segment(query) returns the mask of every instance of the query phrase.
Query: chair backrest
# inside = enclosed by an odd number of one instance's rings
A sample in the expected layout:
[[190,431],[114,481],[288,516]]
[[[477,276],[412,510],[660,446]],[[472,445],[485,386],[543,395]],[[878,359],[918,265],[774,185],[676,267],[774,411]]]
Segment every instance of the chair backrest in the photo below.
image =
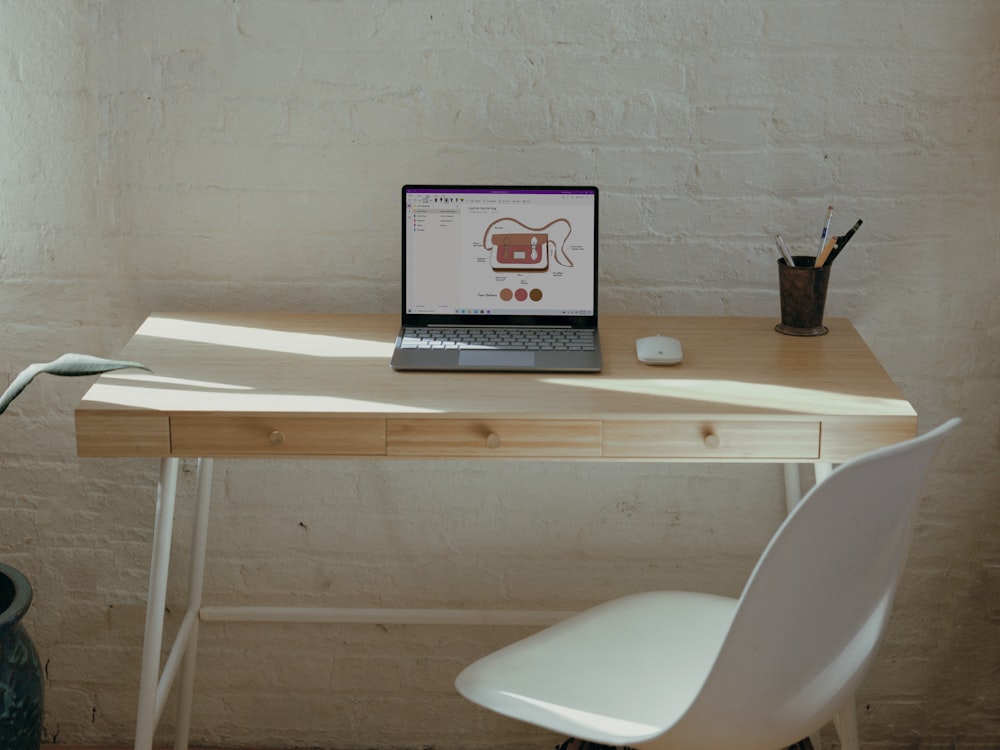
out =
[[710,675],[690,709],[670,734],[673,742],[683,739],[689,748],[743,748],[787,746],[819,729],[843,707],[867,672],[883,634],[906,557],[924,479],[936,451],[945,436],[961,422],[956,418],[919,437],[866,454],[839,467],[824,481],[810,490],[784,521],[767,546],[744,588],[733,623]]

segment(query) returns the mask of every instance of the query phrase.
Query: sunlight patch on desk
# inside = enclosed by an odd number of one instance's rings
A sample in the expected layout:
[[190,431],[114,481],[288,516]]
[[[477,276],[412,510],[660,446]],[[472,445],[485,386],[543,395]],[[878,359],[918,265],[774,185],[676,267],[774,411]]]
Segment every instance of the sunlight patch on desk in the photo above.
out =
[[156,316],[150,318],[137,330],[137,336],[142,336],[226,347],[233,347],[291,354],[342,359],[348,358],[390,358],[393,348],[393,342],[368,340],[324,334],[284,331],[267,328],[217,323],[211,323]]
[[193,389],[246,391],[253,390],[250,386],[199,380],[143,374],[108,374],[104,376],[104,381],[128,381],[119,383],[124,387],[128,387],[132,384],[152,384],[156,386],[179,387],[188,387]]
[[87,404],[94,406],[105,405],[141,409],[151,409],[150,389],[156,389],[155,410],[167,412],[223,412],[321,414],[337,413],[354,414],[395,412],[415,414],[438,413],[438,409],[365,399],[338,396],[334,394],[304,393],[295,394],[272,392],[265,389],[237,386],[208,387],[204,385],[174,386],[160,389],[154,384],[134,381],[113,383],[101,379],[91,387],[86,396]]
[[656,396],[678,400],[726,404],[754,409],[769,409],[810,414],[873,414],[884,415],[888,412],[896,412],[900,415],[912,415],[912,407],[904,400],[873,397],[827,390],[726,380],[686,379],[633,379],[601,377],[588,379],[572,378],[546,378],[545,382],[558,386],[595,389]]

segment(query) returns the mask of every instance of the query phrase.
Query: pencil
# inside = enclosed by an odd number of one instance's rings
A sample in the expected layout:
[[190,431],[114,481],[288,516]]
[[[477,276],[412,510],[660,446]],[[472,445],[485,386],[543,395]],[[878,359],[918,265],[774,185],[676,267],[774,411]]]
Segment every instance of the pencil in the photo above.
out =
[[824,265],[830,257],[833,250],[838,241],[838,237],[832,235],[827,241],[821,252],[817,257],[815,263],[816,268]]

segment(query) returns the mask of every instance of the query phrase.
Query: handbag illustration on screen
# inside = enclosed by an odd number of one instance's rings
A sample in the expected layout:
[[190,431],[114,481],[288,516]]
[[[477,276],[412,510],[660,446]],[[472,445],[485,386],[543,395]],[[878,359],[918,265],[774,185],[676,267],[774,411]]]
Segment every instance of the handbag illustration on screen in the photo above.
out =
[[[572,231],[570,223],[566,218],[558,218],[539,228],[531,227],[516,219],[509,217],[494,220],[485,230],[483,240],[483,248],[491,253],[491,265],[494,270],[543,271],[548,270],[550,257],[558,264],[567,267],[573,267],[572,261],[566,253],[565,245]],[[566,233],[557,249],[557,244],[550,237],[546,230],[559,223],[566,224]],[[528,232],[513,232],[499,231],[491,236],[490,231],[501,222],[512,222]]]

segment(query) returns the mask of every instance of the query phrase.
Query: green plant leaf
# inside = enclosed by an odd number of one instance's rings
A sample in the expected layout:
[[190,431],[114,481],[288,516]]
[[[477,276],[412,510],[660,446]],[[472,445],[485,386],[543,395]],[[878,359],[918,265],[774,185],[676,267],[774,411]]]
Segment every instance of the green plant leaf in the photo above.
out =
[[68,353],[48,363],[38,363],[30,365],[20,372],[0,398],[0,415],[4,412],[10,404],[39,373],[46,373],[61,376],[74,377],[96,375],[120,369],[136,368],[148,371],[150,369],[138,362],[106,359],[83,354]]

